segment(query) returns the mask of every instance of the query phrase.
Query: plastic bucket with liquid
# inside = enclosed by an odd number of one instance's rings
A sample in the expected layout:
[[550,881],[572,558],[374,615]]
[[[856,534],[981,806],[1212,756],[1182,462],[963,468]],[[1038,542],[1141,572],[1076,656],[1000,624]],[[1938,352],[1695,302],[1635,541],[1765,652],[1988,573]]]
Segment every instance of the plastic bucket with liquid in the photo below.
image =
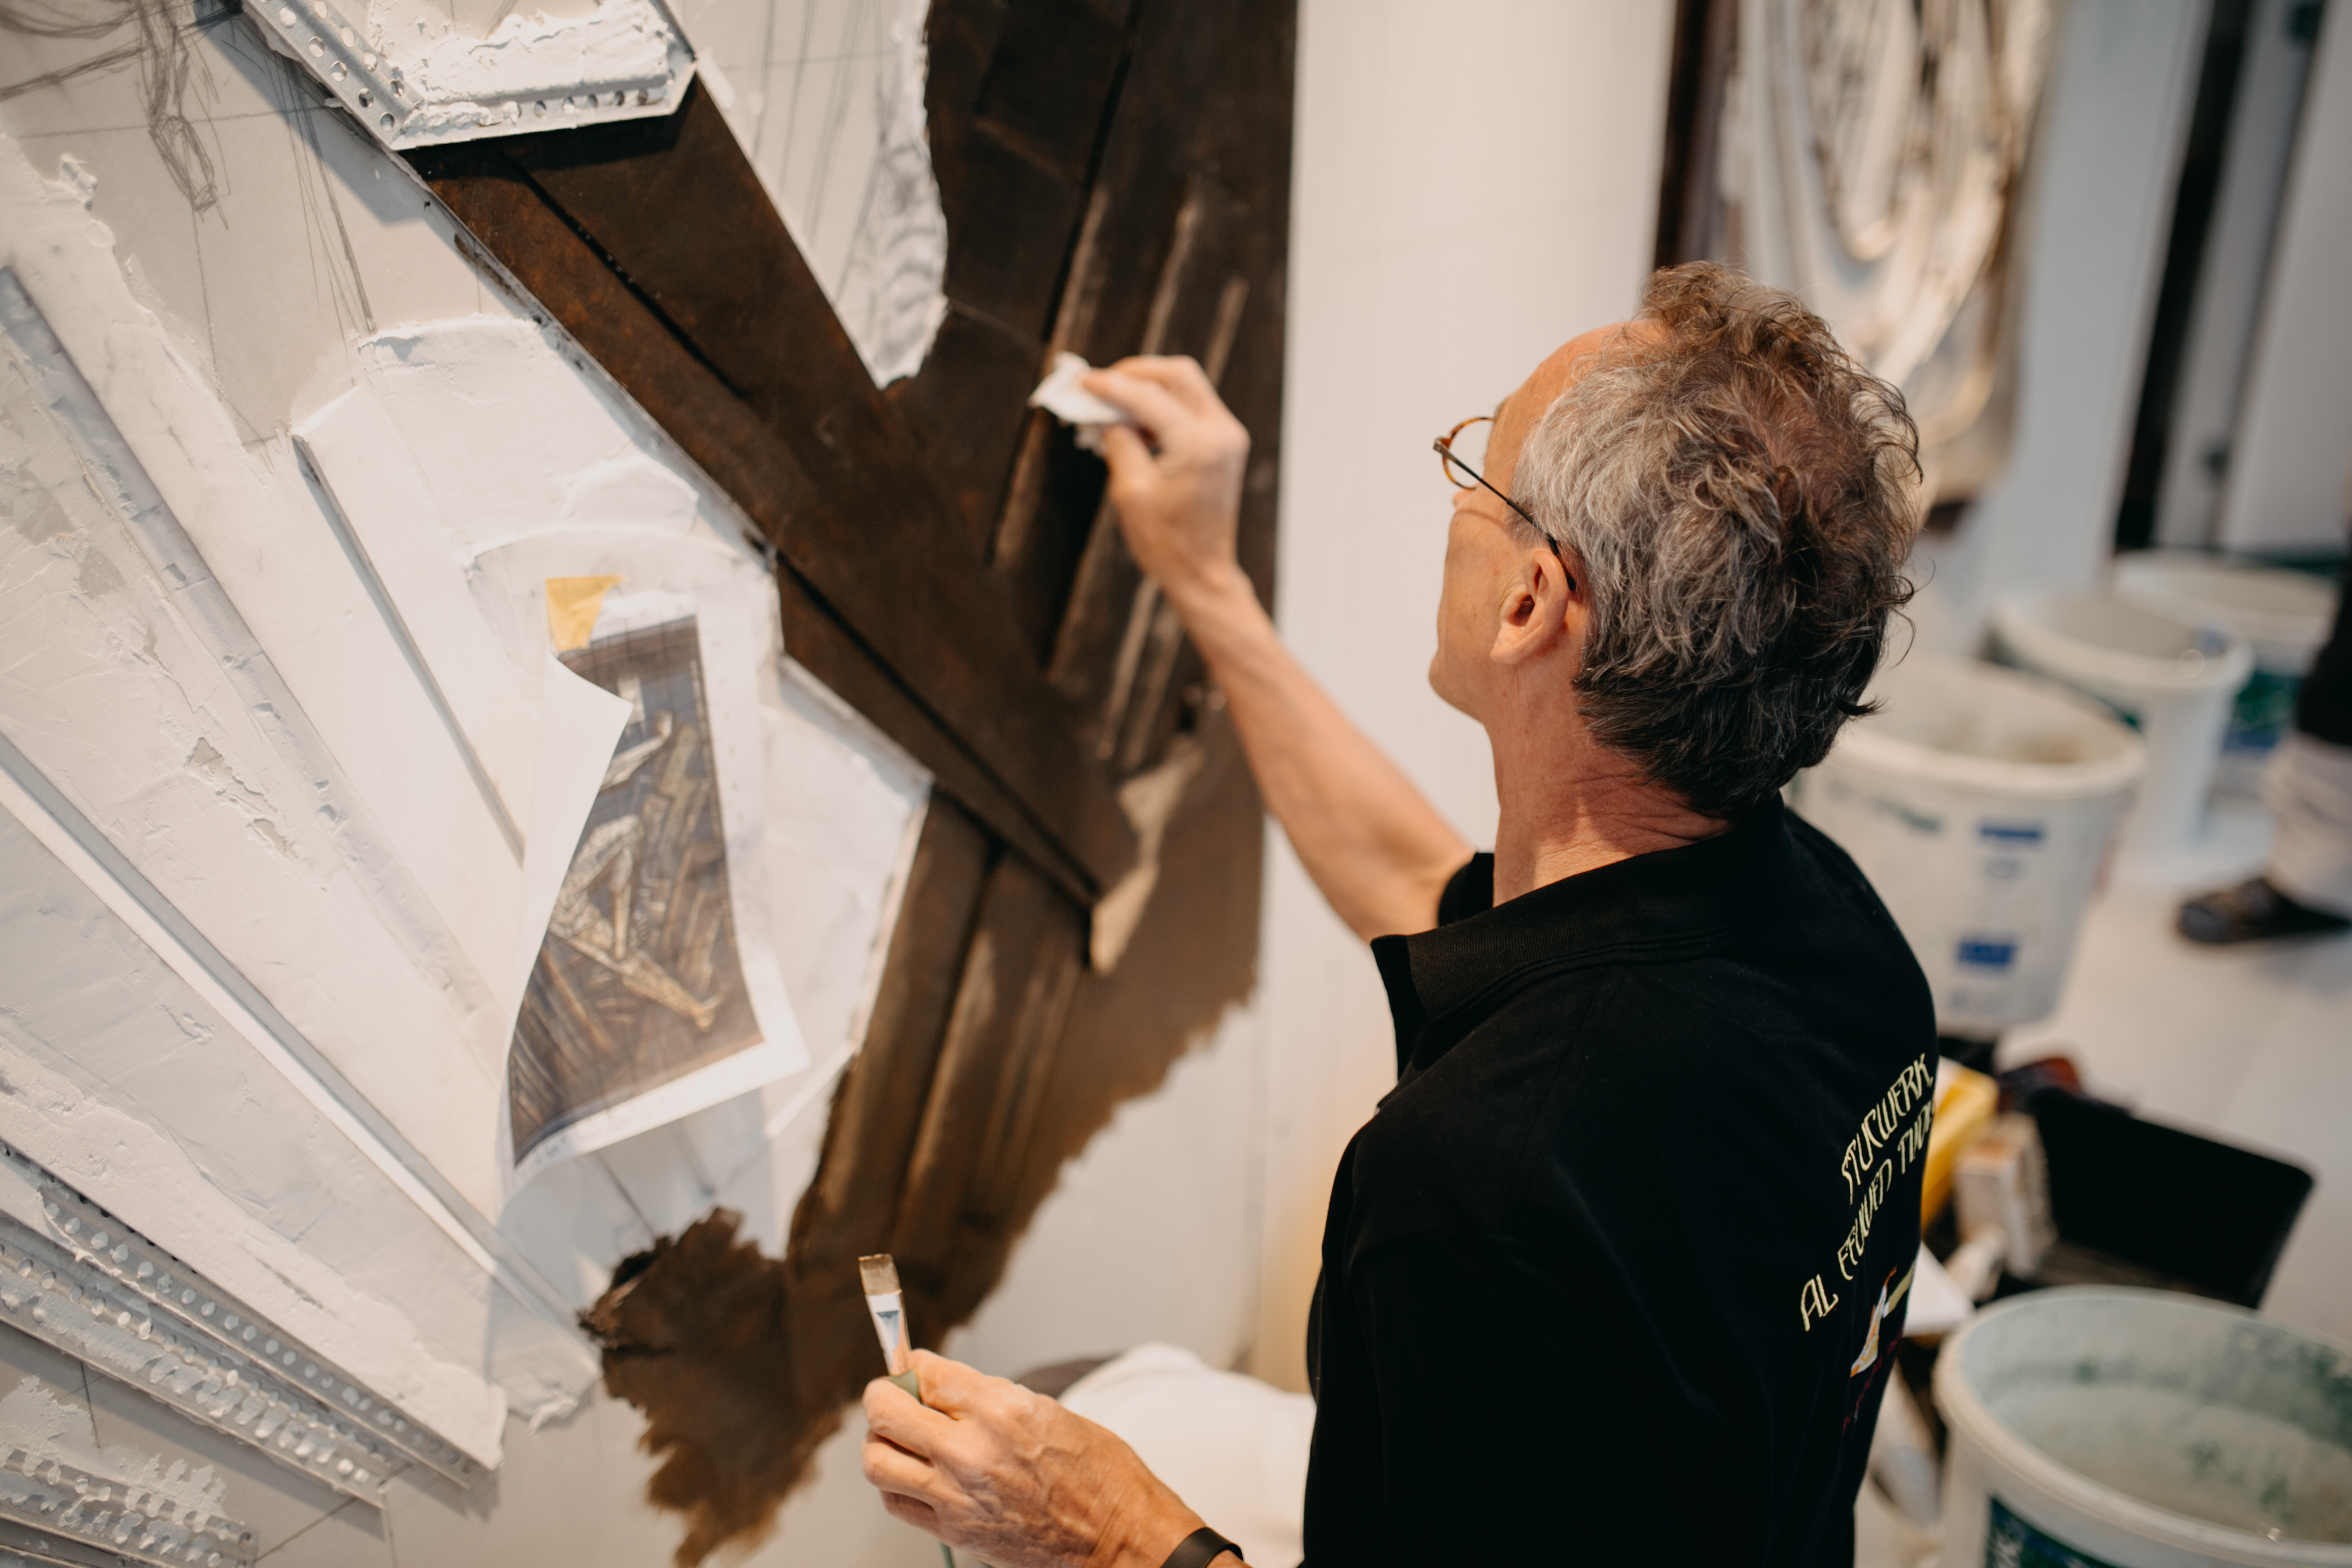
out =
[[2208,1568],[2221,1564],[2352,1568],[2352,1351],[2232,1306],[2156,1290],[2080,1286],[2021,1295],[1978,1314],[1943,1346],[1934,1374],[1935,1403],[1948,1430],[1943,1501],[1944,1562],[1955,1568],[2012,1564],[2066,1564],[2087,1568]]
[[1914,652],[1873,682],[1881,711],[1849,724],[1827,758],[1800,780],[1797,807],[1855,858],[1904,931],[1930,982],[1943,1033],[1986,1037],[2054,1009],[2107,846],[2146,763],[2142,742],[2095,704],[2050,682],[2015,670]]
[[2176,621],[2242,638],[2252,647],[2253,670],[2233,696],[2214,784],[2217,795],[2252,795],[2271,752],[2292,725],[2294,706],[2304,678],[2329,632],[2336,589],[2312,574],[2188,551],[2147,551],[2118,558],[2114,578],[2116,595]]
[[2015,591],[1998,600],[1991,618],[1996,645],[2006,661],[2059,680],[2099,701],[2140,733],[2149,751],[2146,778],[2124,828],[2124,841],[2134,847],[2168,849],[2189,838],[2201,824],[2233,698],[2252,670],[2252,648],[2244,639],[2178,621],[2109,594],[2046,588]]

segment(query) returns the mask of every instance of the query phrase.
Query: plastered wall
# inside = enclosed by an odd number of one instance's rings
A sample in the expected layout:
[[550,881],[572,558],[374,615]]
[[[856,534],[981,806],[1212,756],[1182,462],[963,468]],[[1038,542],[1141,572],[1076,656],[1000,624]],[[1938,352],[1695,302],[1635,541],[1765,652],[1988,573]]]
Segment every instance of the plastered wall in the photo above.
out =
[[[354,1503],[15,1331],[0,1330],[0,1387],[68,1458],[203,1474],[275,1563],[660,1562],[677,1525],[645,1504],[637,1416],[593,1391],[594,1356],[567,1324],[622,1256],[721,1202],[773,1253],[816,1159],[833,1079],[857,1038],[925,777],[867,724],[790,669],[759,683],[769,926],[808,1066],[763,1089],[548,1169],[508,1202],[483,1138],[501,1041],[491,1005],[446,1007],[419,956],[469,973],[462,994],[509,986],[496,901],[530,814],[499,746],[501,705],[458,683],[415,606],[370,597],[397,570],[371,549],[472,531],[480,594],[502,551],[541,572],[531,531],[655,537],[719,585],[761,580],[732,507],[562,339],[475,262],[430,198],[223,11],[199,7],[144,55],[79,69],[88,42],[4,35],[10,59],[37,80],[0,109],[9,206],[0,259],[90,384],[181,554],[118,533],[107,496],[77,497],[8,446],[7,565],[22,654],[0,716],[16,766],[0,827],[0,1054],[5,1134],[236,1288],[271,1300],[395,1394],[455,1384],[435,1413],[499,1468],[473,1493],[418,1473]],[[994,1299],[950,1347],[998,1372],[1168,1338],[1229,1365],[1253,1333],[1262,1029],[1245,1008],[1202,1034],[1158,1093],[1126,1108],[1064,1175]],[[835,1440],[760,1558],[933,1562],[933,1549],[882,1515],[855,1472],[853,1435]],[[250,730],[251,682],[214,689],[171,583],[201,582],[248,637],[237,669],[282,677],[260,708],[310,714],[302,752]],[[401,906],[426,935],[320,921],[309,880],[365,908],[364,867],[415,866]],[[96,656],[109,681],[146,693],[183,684],[195,706],[129,721],[71,661]],[[825,85],[872,134],[874,77]],[[243,856],[283,879],[240,900]],[[812,27],[862,26],[857,9],[808,7]],[[355,977],[395,975],[399,1016]],[[756,142],[761,79],[736,102]],[[189,889],[179,842],[212,856]],[[496,616],[481,657],[513,662]],[[533,629],[534,602],[503,629]]]

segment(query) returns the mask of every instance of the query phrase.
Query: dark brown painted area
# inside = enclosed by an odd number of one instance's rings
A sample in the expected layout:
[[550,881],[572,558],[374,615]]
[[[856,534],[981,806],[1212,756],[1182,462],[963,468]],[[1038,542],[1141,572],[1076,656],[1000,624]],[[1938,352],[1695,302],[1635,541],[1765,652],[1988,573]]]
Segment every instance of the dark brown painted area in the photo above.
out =
[[[1270,595],[1280,407],[1295,10],[1276,0],[934,0],[928,26],[929,136],[950,227],[949,317],[921,373],[877,394],[717,110],[697,89],[673,118],[441,149],[411,159],[493,268],[511,276],[740,503],[774,545],[787,648],[934,771],[938,783],[864,1047],[837,1089],[819,1171],[794,1216],[786,1258],[763,1259],[721,1212],[625,1264],[584,1322],[606,1348],[606,1387],[646,1411],[656,1501],[687,1516],[679,1563],[757,1536],[879,1363],[858,1288],[857,1255],[895,1253],[919,1341],[932,1343],[980,1305],[1065,1162],[1251,988],[1256,942],[1262,816],[1229,727],[1174,619],[1139,577],[1103,505],[1103,468],[1024,399],[1055,348],[1103,363],[1138,350],[1201,357],[1255,439],[1241,532],[1244,566]],[[1117,970],[1098,974],[1087,963],[1090,905],[1131,866],[1137,838],[1117,796],[1121,783],[1162,766],[1194,769],[1168,826],[1155,893]]]
[[779,1494],[772,1479],[806,1465],[806,1434],[777,1419],[778,1403],[768,1391],[789,1384],[786,1283],[781,1267],[761,1257],[755,1245],[734,1239],[740,1216],[721,1208],[674,1239],[662,1237],[652,1250],[624,1260],[608,1292],[582,1318],[583,1326],[604,1346],[606,1390],[637,1405],[648,1417],[640,1446],[663,1460],[649,1487],[650,1501],[685,1515],[688,1530],[676,1556],[680,1563],[698,1563],[721,1543],[762,1532],[772,1519]]
[[1718,251],[1717,179],[1723,102],[1737,45],[1738,0],[1678,0],[1669,76],[1654,266],[1663,268],[1715,256]]

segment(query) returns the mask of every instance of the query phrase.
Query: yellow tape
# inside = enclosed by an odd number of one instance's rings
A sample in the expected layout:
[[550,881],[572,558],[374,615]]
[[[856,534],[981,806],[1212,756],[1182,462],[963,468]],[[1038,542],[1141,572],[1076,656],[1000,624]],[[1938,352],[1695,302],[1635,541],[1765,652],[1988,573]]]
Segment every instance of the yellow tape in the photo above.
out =
[[558,653],[577,650],[589,645],[604,600],[610,590],[626,579],[616,575],[547,578],[544,584],[549,629],[552,647]]

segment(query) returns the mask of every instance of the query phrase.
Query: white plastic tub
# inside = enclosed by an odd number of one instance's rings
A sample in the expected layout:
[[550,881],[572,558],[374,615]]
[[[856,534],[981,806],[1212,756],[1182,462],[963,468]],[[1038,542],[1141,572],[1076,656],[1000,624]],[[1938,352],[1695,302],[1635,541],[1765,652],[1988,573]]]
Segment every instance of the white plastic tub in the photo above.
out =
[[2072,1563],[2086,1568],[2208,1568],[2222,1564],[2352,1568],[2352,1351],[2234,1307],[2161,1291],[2084,1287],[2031,1293],[1982,1311],[1944,1345],[1933,1377],[1936,1404],[1949,1430],[1945,1475],[1942,1562],[1956,1568],[1990,1564]]
[[2178,622],[2111,595],[2045,588],[2012,592],[1997,601],[1992,620],[1995,641],[2005,660],[2055,679],[2101,702],[2141,734],[2148,750],[2147,772],[2124,830],[2124,841],[2135,848],[2165,849],[2182,844],[2200,827],[2233,698],[2252,670],[2252,650],[2245,639]]
[[2301,681],[2328,635],[2336,592],[2327,582],[2309,574],[2192,552],[2150,551],[2124,555],[2116,563],[2114,582],[2118,596],[2179,622],[2243,638],[2252,648],[2253,668],[2232,700],[2215,780],[2216,794],[2237,796],[2254,794],[2263,763],[2289,728]]
[[1980,1037],[2046,1016],[2055,1006],[2106,847],[2145,764],[2145,749],[2130,731],[2092,703],[2047,681],[1997,667],[1914,653],[1873,683],[1882,711],[1849,724],[1827,759],[1801,780],[1798,808],[1854,857],[1903,930],[1929,980],[1943,1032]]

